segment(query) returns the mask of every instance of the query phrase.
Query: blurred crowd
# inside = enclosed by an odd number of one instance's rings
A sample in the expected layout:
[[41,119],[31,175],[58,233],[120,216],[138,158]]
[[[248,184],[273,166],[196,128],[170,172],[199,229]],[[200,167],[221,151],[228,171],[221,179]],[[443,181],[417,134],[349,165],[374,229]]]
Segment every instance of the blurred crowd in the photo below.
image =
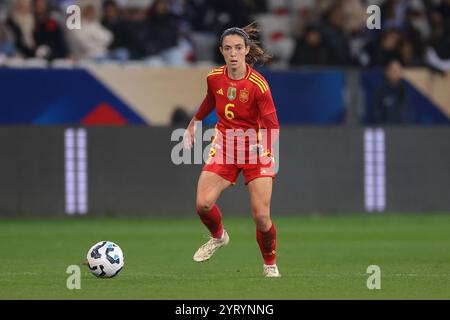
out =
[[[450,70],[450,0],[240,0],[90,0],[82,1],[60,0],[0,0],[0,58],[60,60],[131,61],[136,60],[155,65],[183,65],[201,62],[222,62],[217,46],[220,33],[230,26],[244,26],[254,21],[258,23],[262,31],[259,39],[273,56],[269,67],[309,66],[313,65],[374,67],[385,66],[392,60],[398,61],[404,66],[430,66],[442,70]],[[72,3],[81,7],[81,30],[69,30],[66,26],[67,17],[66,9]],[[366,10],[371,3],[381,7],[381,29],[369,30],[365,24],[369,15]]]

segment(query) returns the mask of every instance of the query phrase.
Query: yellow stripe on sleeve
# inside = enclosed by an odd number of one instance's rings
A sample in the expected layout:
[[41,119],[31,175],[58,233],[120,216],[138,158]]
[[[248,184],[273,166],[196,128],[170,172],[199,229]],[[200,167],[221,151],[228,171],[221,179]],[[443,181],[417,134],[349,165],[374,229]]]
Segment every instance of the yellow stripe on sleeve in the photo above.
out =
[[257,85],[263,94],[265,92],[263,88],[259,82],[250,77],[249,80],[253,83]]
[[268,89],[268,87],[265,82],[265,81],[260,78],[260,77],[255,74],[253,74],[249,77],[257,81],[261,84],[265,91],[269,90]]

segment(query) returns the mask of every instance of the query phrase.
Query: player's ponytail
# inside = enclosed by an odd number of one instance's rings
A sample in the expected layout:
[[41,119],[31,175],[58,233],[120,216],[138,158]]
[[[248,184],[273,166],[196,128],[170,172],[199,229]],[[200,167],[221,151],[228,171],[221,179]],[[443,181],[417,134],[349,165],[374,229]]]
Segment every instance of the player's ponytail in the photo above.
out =
[[223,40],[225,36],[232,34],[240,35],[244,40],[246,47],[250,47],[250,50],[246,57],[246,62],[251,65],[259,64],[263,64],[273,57],[265,51],[260,45],[260,43],[257,39],[260,30],[255,22],[254,22],[242,28],[230,28],[224,31],[221,36],[220,41],[220,46],[222,46]]
[[250,47],[250,51],[246,57],[246,61],[251,65],[257,64],[263,64],[273,57],[265,51],[260,45],[260,42],[256,39],[260,31],[259,27],[254,22],[243,28],[243,29],[249,37],[249,41],[247,45]]

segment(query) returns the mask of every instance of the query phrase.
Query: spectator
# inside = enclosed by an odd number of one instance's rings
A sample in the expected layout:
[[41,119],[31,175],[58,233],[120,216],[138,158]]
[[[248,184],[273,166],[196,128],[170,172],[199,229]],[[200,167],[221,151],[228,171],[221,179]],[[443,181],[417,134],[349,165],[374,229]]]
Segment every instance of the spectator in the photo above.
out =
[[14,56],[16,53],[16,48],[15,48],[12,34],[5,24],[1,21],[0,22],[0,56]]
[[176,47],[178,43],[178,18],[170,12],[168,4],[166,0],[155,0],[152,5],[149,11],[149,15],[148,26],[150,31],[147,46],[147,54],[150,55],[158,54],[165,50]]
[[31,0],[13,0],[11,3],[9,15],[7,19],[7,25],[12,31],[14,36],[15,42],[15,46],[17,49],[19,54],[25,58],[34,57],[36,48],[36,44],[34,39],[33,30],[34,32],[35,21],[34,16],[32,12]]
[[[405,66],[420,66],[424,64],[443,71],[450,69],[450,0],[337,0],[293,1],[240,0],[96,0],[0,0],[0,19],[7,20],[6,24],[13,36],[14,46],[19,56],[26,57],[63,58],[69,55],[67,44],[74,53],[74,58],[109,58],[125,61],[131,59],[143,60],[150,64],[175,65],[201,61],[222,63],[222,57],[216,47],[218,33],[230,26],[243,26],[256,19],[258,23],[263,23],[264,17],[292,10],[289,15],[289,28],[285,31],[259,38],[274,57],[266,67],[285,67],[290,56],[292,65],[353,65],[357,58],[362,66],[384,66],[392,59],[400,60]],[[79,4],[82,8],[82,30],[67,30],[61,25],[66,7],[71,4]],[[366,7],[370,4],[381,5],[382,20],[382,30],[368,30],[365,26],[367,18]],[[99,25],[95,9],[103,2],[104,15]],[[292,22],[297,14],[302,25],[293,31]],[[296,52],[292,54],[294,43],[293,39],[300,33],[304,37],[298,37]],[[304,26],[317,25],[321,29],[304,31]],[[49,10],[49,3],[61,8],[61,12]],[[6,3],[10,3],[7,18],[5,7]],[[147,3],[151,3],[150,8],[143,8]],[[288,46],[280,45],[285,39]],[[34,2],[34,14],[31,6]],[[269,8],[276,9],[273,13]]]
[[122,18],[120,14],[120,9],[114,0],[106,0],[103,4],[103,12],[102,25],[110,31],[113,35],[113,39],[112,43],[108,46],[111,58],[124,61],[129,59],[130,55],[128,48],[130,45],[130,40],[129,27],[126,22]]
[[146,44],[148,37],[149,31],[147,27],[147,18],[146,11],[140,8],[136,7],[128,7],[125,12],[125,18],[128,28],[129,36],[127,48],[129,51],[130,59],[135,60],[142,59],[147,56],[146,51]]
[[86,4],[82,9],[81,17],[82,19],[82,28],[73,30],[69,32],[73,54],[74,54],[75,58],[84,59],[103,59],[107,58],[108,50],[108,46],[113,42],[113,35],[109,30],[102,26],[99,21],[95,7],[91,4]]
[[342,17],[343,28],[347,34],[359,33],[362,29],[366,27],[367,15],[366,10],[366,6],[363,5],[360,0],[340,0],[341,5]]
[[425,58],[428,64],[434,68],[441,71],[441,72],[450,71],[450,31],[447,27],[443,14],[439,10],[434,10],[431,15],[431,21],[432,31],[426,51],[426,55]]
[[416,8],[410,7],[407,12],[405,24],[403,30],[403,40],[401,46],[402,63],[406,66],[418,66],[423,65],[423,60],[425,45],[424,40],[430,33],[430,27],[422,8]]
[[318,26],[310,25],[305,28],[304,34],[301,38],[297,40],[296,46],[293,54],[290,60],[290,64],[295,66],[302,65],[324,65],[329,63],[329,57],[328,52],[323,42],[322,35]]
[[385,70],[384,81],[375,91],[375,95],[374,102],[368,115],[368,120],[369,124],[401,124],[412,123],[414,119],[414,116],[412,108],[409,103],[406,87],[402,80],[403,72],[403,68],[399,61],[393,59],[387,66]]
[[167,0],[155,0],[150,8],[149,13],[147,40],[145,45],[147,57],[146,59],[149,64],[159,64],[180,65],[187,62],[184,50],[180,45],[179,28],[179,21],[178,17],[170,12]]
[[408,8],[408,1],[402,0],[386,0],[381,6],[381,10],[383,18],[383,29],[389,29],[393,28],[398,29],[402,29],[404,26],[406,17],[406,13]]
[[401,61],[403,65],[408,67],[415,66],[413,67],[421,66],[423,65],[421,57],[422,55],[417,54],[414,47],[412,43],[409,39],[405,38],[402,42],[400,51],[401,57]]
[[389,61],[394,60],[401,60],[400,45],[401,47],[402,36],[399,30],[395,29],[391,29],[381,34],[379,41],[375,40],[375,42],[370,43],[366,50],[370,57],[370,64],[372,67],[379,66],[386,66]]
[[325,21],[323,25],[323,34],[324,42],[327,46],[327,50],[333,53],[329,58],[329,63],[336,65],[348,65],[352,64],[349,45],[349,39],[344,29],[344,24],[343,13],[341,4],[338,2],[329,8],[325,14]]
[[443,21],[445,22],[444,28],[448,31],[450,31],[450,0],[442,0],[441,4],[440,5],[437,9],[439,10],[436,10],[442,14]]
[[35,20],[34,37],[36,45],[36,55],[42,58],[51,60],[57,58],[65,58],[68,54],[68,50],[63,31],[58,22],[49,15],[49,9],[48,0],[34,0],[34,6]]

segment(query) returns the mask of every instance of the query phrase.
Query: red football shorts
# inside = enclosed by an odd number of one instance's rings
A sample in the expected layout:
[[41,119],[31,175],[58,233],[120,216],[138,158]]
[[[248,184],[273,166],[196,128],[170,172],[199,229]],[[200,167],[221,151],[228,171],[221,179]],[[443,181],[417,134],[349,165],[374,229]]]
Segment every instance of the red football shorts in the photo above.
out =
[[274,170],[275,168],[274,161],[270,161],[270,163],[266,164],[236,164],[218,163],[213,161],[209,161],[203,166],[203,171],[209,171],[215,173],[226,180],[230,181],[233,184],[235,184],[240,172],[242,171],[245,178],[245,183],[246,185],[251,181],[257,178],[262,177],[270,177],[275,178],[275,174]]

